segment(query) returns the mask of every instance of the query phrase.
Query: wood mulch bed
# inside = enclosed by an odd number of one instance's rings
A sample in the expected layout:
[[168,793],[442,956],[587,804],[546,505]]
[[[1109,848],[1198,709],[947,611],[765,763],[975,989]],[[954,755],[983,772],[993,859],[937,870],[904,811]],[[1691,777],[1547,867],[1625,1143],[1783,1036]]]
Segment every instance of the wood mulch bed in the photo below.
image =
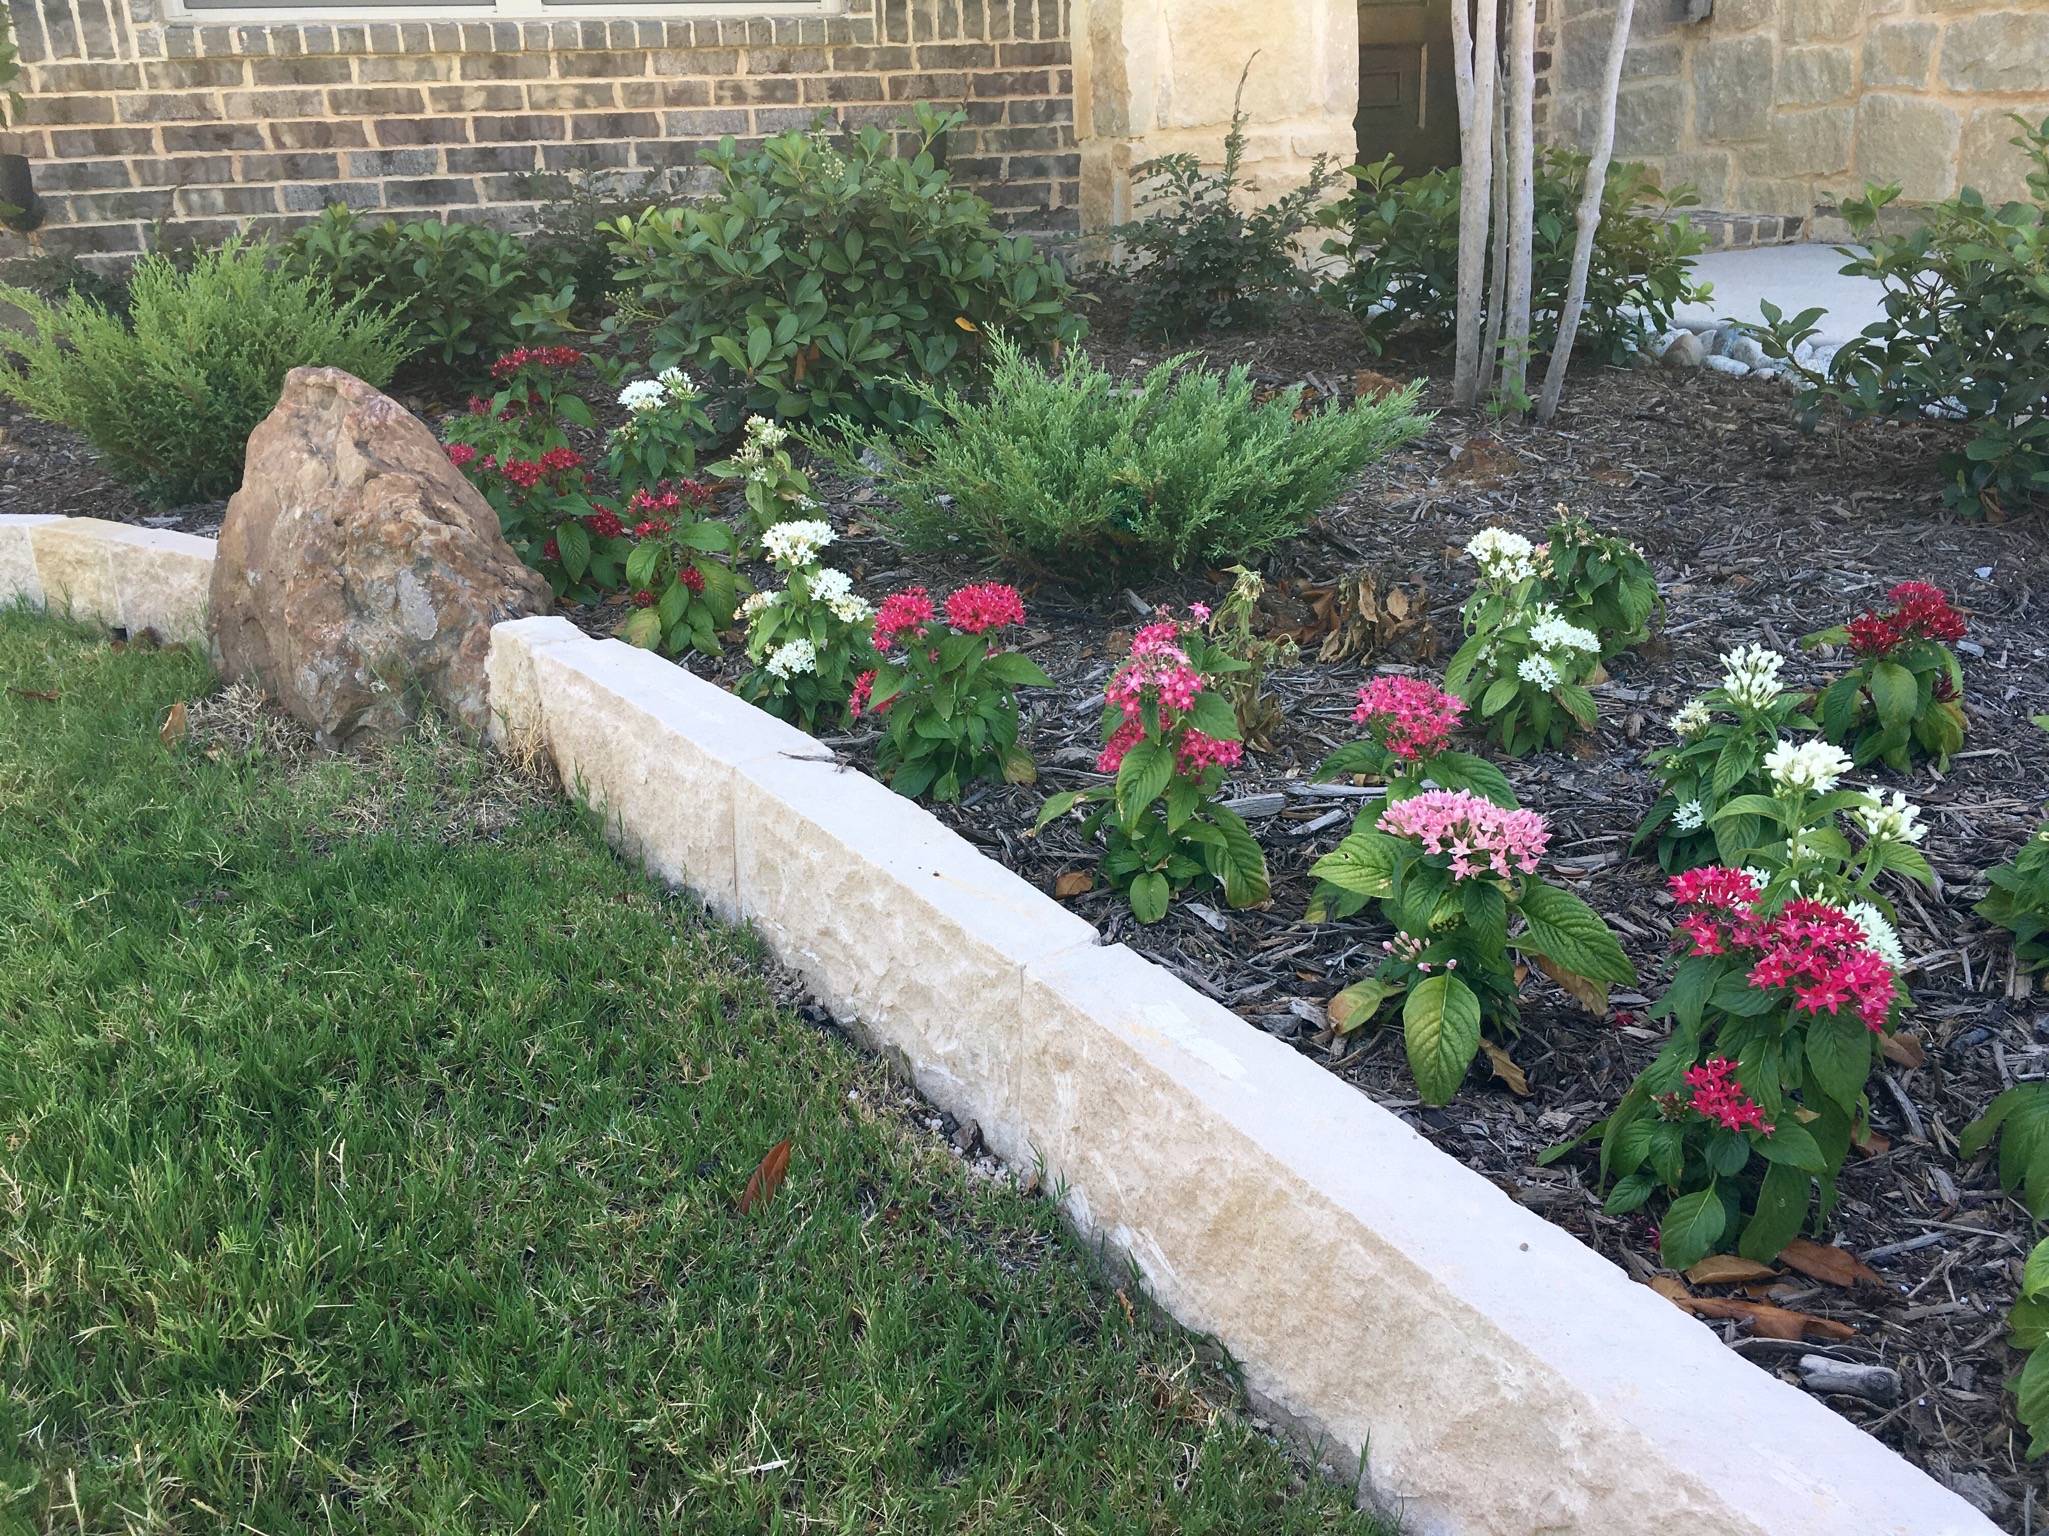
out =
[[[1749,640],[1791,651],[1799,636],[1844,620],[1906,578],[1942,585],[1972,620],[1965,655],[1969,741],[1948,773],[1872,779],[1907,788],[1931,828],[1924,848],[1941,879],[1934,894],[1897,889],[1922,1064],[1883,1063],[1872,1084],[1873,1150],[1853,1157],[1827,1238],[1861,1258],[1880,1283],[1841,1287],[1791,1269],[1748,1288],[1699,1284],[1699,1295],[1762,1299],[1819,1320],[1804,1341],[1756,1337],[1742,1320],[1703,1322],[1760,1367],[1796,1383],[1802,1355],[1890,1366],[1903,1384],[1896,1402],[1832,1395],[1829,1404],[2016,1531],[2032,1530],[2035,1479],[2008,1397],[2004,1317],[2034,1231],[1984,1161],[1958,1158],[1956,1137],[2002,1087],[2049,1073],[2049,995],[2015,972],[2005,937],[1971,916],[1987,868],[2013,855],[2049,801],[2049,742],[2027,719],[2049,709],[2049,519],[2037,510],[2000,523],[1962,521],[1942,508],[1934,462],[1955,429],[1937,424],[1798,431],[1783,387],[1699,371],[1586,370],[1550,428],[1444,411],[1446,377],[1433,359],[1372,359],[1345,322],[1309,310],[1268,331],[1199,348],[1210,363],[1245,363],[1272,388],[1349,399],[1358,369],[1429,380],[1426,401],[1442,411],[1427,435],[1372,471],[1267,566],[1272,623],[1306,637],[1304,661],[1272,677],[1286,722],[1231,780],[1266,848],[1275,883],[1270,907],[1245,913],[1186,898],[1158,926],[1139,927],[1115,893],[1095,889],[1069,901],[1076,911],[1402,1115],[1435,1143],[1644,1282],[1659,1274],[1650,1219],[1604,1216],[1586,1157],[1538,1168],[1537,1154],[1607,1112],[1655,1050],[1662,1034],[1641,1015],[1668,972],[1668,906],[1655,862],[1628,854],[1629,836],[1655,795],[1641,757],[1666,739],[1665,717],[1719,676],[1716,654]],[[1612,665],[1598,730],[1571,749],[1503,764],[1520,797],[1554,827],[1547,869],[1609,917],[1646,980],[1602,1022],[1533,976],[1513,1057],[1527,1092],[1479,1066],[1446,1109],[1419,1104],[1394,1029],[1332,1036],[1322,1003],[1377,960],[1382,929],[1365,920],[1308,925],[1309,866],[1345,833],[1362,797],[1308,781],[1316,763],[1350,736],[1351,695],[1376,665],[1434,671],[1455,647],[1472,569],[1458,550],[1481,527],[1498,522],[1537,535],[1559,502],[1641,544],[1669,603],[1653,643]],[[1059,686],[1025,695],[1037,786],[983,786],[938,813],[963,835],[1044,889],[1095,864],[1072,820],[1028,837],[1043,795],[1092,782],[1102,685],[1151,606],[1217,598],[1221,579],[1196,576],[1093,597],[1029,589],[1026,646]],[[54,511],[143,521],[151,512],[102,476],[73,438],[0,409],[0,511]],[[828,553],[871,596],[917,581],[940,590],[984,574],[957,564],[905,557],[873,532],[874,487],[821,473],[818,490],[843,538]],[[1344,660],[1316,661],[1333,593],[1364,575],[1377,595],[1399,592],[1408,614],[1352,626]],[[1138,369],[1169,350],[1127,338],[1105,300],[1090,345],[1105,361]],[[831,739],[853,762],[872,762],[872,731]],[[211,532],[219,507],[183,510],[165,524]],[[1795,652],[1789,682],[1818,683],[1829,665]],[[572,614],[593,632],[609,632],[619,609]],[[730,681],[739,663],[731,656],[691,668]]]

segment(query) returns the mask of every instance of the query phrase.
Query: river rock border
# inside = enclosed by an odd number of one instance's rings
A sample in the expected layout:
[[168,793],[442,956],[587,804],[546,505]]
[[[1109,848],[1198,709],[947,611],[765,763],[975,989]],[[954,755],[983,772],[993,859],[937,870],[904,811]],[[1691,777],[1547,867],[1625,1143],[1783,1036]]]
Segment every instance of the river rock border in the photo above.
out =
[[[1133,1265],[1168,1313],[1229,1349],[1256,1398],[1291,1423],[1327,1462],[1362,1465],[1361,1493],[1423,1536],[1786,1536],[1976,1536],[1996,1530],[1980,1513],[1821,1404],[1734,1355],[1704,1327],[1423,1139],[1395,1115],[1127,948],[1102,945],[1093,928],[880,783],[837,762],[823,745],[677,666],[554,617],[497,624],[488,656],[495,738],[505,751],[545,759],[601,813],[616,847],[746,923],[870,1046],[901,1056],[920,1089],[1015,1164],[1039,1163],[1077,1229]],[[202,640],[212,541],[91,520],[0,516],[0,597],[171,640]]]

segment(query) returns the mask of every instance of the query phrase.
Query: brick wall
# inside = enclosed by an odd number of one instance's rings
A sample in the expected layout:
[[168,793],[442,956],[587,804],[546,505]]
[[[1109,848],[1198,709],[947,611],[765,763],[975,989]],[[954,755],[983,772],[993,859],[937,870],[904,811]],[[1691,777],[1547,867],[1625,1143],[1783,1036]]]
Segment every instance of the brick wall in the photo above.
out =
[[[1669,182],[1690,181],[1719,216],[1706,222],[1729,243],[1842,235],[1836,204],[1871,182],[1899,182],[1906,203],[1938,201],[1971,184],[1993,201],[2024,196],[2025,158],[2007,143],[2017,132],[2011,112],[2038,122],[2049,112],[2049,0],[1714,0],[1707,20],[1689,21],[1687,0],[1638,0],[1618,106],[1616,153],[1654,164]],[[1612,0],[1563,0],[1553,73],[1553,124],[1567,143],[1590,139],[1613,12]]]
[[332,201],[407,218],[434,213],[519,224],[532,213],[531,172],[680,172],[684,185],[700,147],[728,134],[747,140],[808,123],[823,108],[850,122],[896,122],[916,99],[962,106],[970,122],[946,144],[949,164],[1016,228],[1053,232],[1077,228],[1079,195],[1067,0],[848,0],[845,14],[681,19],[218,24],[161,19],[163,0],[11,0],[24,64],[19,125],[0,145],[31,157],[48,216],[42,230],[0,240],[0,257],[40,249],[115,258],[142,250],[156,229],[211,243],[238,229],[272,230],[303,222]]

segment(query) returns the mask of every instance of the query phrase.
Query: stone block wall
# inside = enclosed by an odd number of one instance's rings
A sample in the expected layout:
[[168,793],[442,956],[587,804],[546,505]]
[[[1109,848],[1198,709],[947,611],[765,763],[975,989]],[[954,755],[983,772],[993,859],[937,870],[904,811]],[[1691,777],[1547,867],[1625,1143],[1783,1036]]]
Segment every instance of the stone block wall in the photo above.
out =
[[436,215],[523,224],[535,211],[533,172],[593,171],[632,180],[651,171],[688,171],[701,148],[729,134],[746,141],[808,123],[823,109],[851,123],[899,121],[917,99],[962,107],[970,122],[945,145],[950,166],[1014,227],[1041,233],[1076,229],[1079,190],[1067,0],[854,0],[750,17],[739,3],[719,15],[597,20],[198,21],[167,16],[165,0],[12,0],[23,65],[19,122],[0,147],[30,156],[47,223],[32,235],[0,237],[0,258],[39,249],[118,261],[164,235],[214,243],[238,228],[271,231],[305,221],[333,201],[402,218]]
[[[1937,202],[1969,184],[1994,200],[2024,196],[2024,158],[2008,142],[2018,130],[2009,113],[2037,122],[2049,113],[2049,0],[1711,0],[1638,0],[1618,108],[1616,153],[1655,165],[1669,182],[1689,181],[1699,190],[1711,232],[1728,242],[1840,236],[1839,201],[1873,182],[1899,182],[1905,202]],[[1562,0],[1552,44],[1551,121],[1558,139],[1584,145],[1592,136],[1613,0]],[[1705,20],[1687,20],[1692,10],[1709,10]]]
[[1317,154],[1328,153],[1342,167],[1358,155],[1353,121],[1359,94],[1357,0],[1085,0],[1075,8],[1076,109],[1081,145],[1083,227],[1099,230],[1131,218],[1135,203],[1132,170],[1145,159],[1187,150],[1209,165],[1220,159],[1241,77],[1248,124],[1245,166],[1262,199],[1271,199],[1304,181]]

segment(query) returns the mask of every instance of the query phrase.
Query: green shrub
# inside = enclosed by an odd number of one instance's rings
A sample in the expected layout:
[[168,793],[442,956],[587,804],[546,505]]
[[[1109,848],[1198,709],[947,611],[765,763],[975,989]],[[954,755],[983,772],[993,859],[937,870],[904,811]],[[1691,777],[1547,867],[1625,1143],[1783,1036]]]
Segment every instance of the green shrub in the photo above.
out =
[[1803,424],[1812,426],[1826,404],[1837,406],[1852,418],[1950,416],[1969,422],[1971,438],[1961,451],[1943,456],[1946,502],[1971,514],[2049,494],[2049,221],[2049,118],[2037,129],[2016,116],[2024,131],[2011,142],[2034,162],[2026,181],[2034,199],[1992,207],[1973,188],[1922,212],[1923,223],[1901,234],[1883,228],[1881,212],[1901,195],[1899,186],[1875,187],[1842,205],[1842,213],[1864,250],[1844,246],[1845,274],[1873,278],[1883,285],[1886,317],[1839,347],[1822,372],[1799,360],[1795,349],[1814,335],[1823,310],[1810,309],[1790,318],[1768,302],[1761,307],[1767,324],[1754,330],[1767,353],[1785,362],[1806,383],[1796,402]]
[[282,261],[289,270],[328,283],[338,295],[395,314],[417,343],[423,360],[470,373],[518,345],[552,340],[567,334],[579,298],[575,279],[549,258],[551,247],[483,225],[424,219],[401,224],[393,220],[365,221],[347,207],[331,206],[316,220],[297,232],[283,250]]
[[1297,240],[1316,218],[1318,207],[1340,179],[1326,155],[1315,158],[1308,182],[1272,203],[1244,212],[1254,186],[1239,174],[1245,146],[1245,116],[1235,106],[1220,168],[1207,172],[1193,153],[1170,154],[1137,165],[1141,217],[1111,232],[1126,248],[1125,268],[1134,276],[1133,330],[1172,338],[1266,323],[1282,300],[1309,292],[1311,284],[1298,259]]
[[952,378],[979,361],[986,332],[999,329],[1032,349],[1078,337],[1084,325],[1068,308],[1070,289],[1062,270],[1025,240],[996,233],[987,203],[954,184],[935,158],[934,141],[966,119],[917,106],[917,153],[893,158],[890,135],[871,124],[849,138],[832,139],[823,127],[786,133],[743,153],[729,137],[701,161],[723,179],[718,195],[691,207],[656,209],[614,225],[622,280],[638,296],[622,302],[629,316],[653,320],[653,366],[685,365],[741,396],[744,409],[785,417],[843,414],[865,423],[899,421],[915,403],[905,384]]
[[[1382,350],[1397,330],[1413,322],[1431,337],[1450,337],[1455,329],[1460,173],[1456,168],[1409,175],[1390,156],[1373,165],[1350,168],[1359,184],[1347,199],[1327,210],[1320,221],[1343,234],[1324,243],[1325,253],[1346,257],[1348,268],[1330,285],[1329,296],[1356,317],[1373,349]],[[1706,242],[1685,218],[1669,215],[1698,201],[1689,186],[1665,190],[1643,164],[1616,163],[1608,171],[1577,341],[1580,354],[1611,363],[1625,362],[1629,348],[1669,327],[1674,306],[1696,295],[1688,270]],[[1549,351],[1568,284],[1586,156],[1546,146],[1536,156],[1532,259],[1531,354]]]
[[233,241],[182,271],[162,255],[145,256],[134,266],[126,321],[86,297],[72,296],[58,306],[25,289],[0,286],[0,299],[21,309],[30,329],[7,340],[12,354],[0,369],[0,390],[34,415],[79,430],[102,456],[110,472],[166,505],[224,495],[237,485],[247,436],[277,402],[286,372],[298,366],[338,366],[374,385],[384,384],[408,350],[393,321],[354,302],[338,303],[325,283],[273,267],[265,250]]
[[1423,431],[1427,421],[1413,412],[1418,388],[1298,418],[1292,395],[1257,405],[1245,368],[1221,375],[1170,358],[1131,387],[1075,351],[1050,373],[999,337],[985,394],[922,388],[928,419],[897,436],[848,437],[842,455],[865,449],[894,505],[878,509],[877,520],[891,538],[910,549],[955,552],[1082,586],[1113,585],[1149,571],[1245,561],[1298,534],[1354,471]]

